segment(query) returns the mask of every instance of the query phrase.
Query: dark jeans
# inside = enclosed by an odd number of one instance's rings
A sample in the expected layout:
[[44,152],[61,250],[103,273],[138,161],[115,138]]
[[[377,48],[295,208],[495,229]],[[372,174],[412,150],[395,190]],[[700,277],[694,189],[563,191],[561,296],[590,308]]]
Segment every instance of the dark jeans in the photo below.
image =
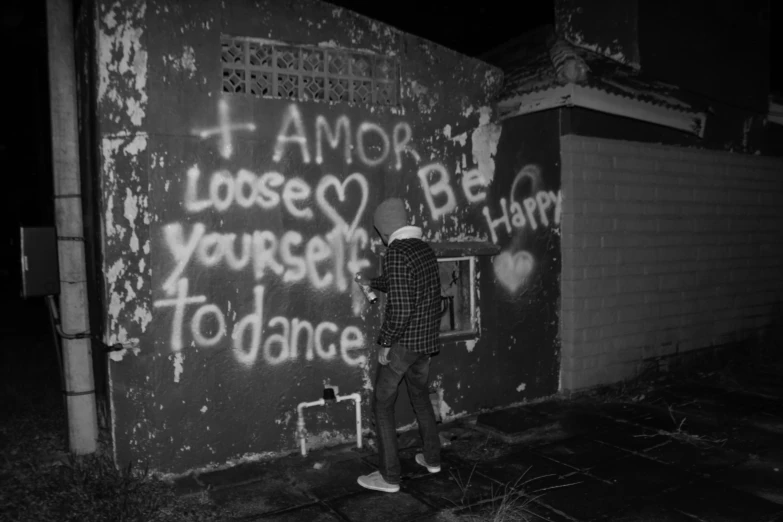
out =
[[390,363],[384,366],[379,365],[374,392],[374,408],[378,441],[380,475],[390,484],[399,484],[401,476],[401,469],[398,453],[395,416],[395,404],[398,394],[398,388],[402,378],[406,380],[410,401],[415,413],[424,447],[424,458],[430,466],[440,466],[440,442],[433,410],[428,391],[428,381],[431,355],[412,352],[399,345],[391,347],[389,357]]

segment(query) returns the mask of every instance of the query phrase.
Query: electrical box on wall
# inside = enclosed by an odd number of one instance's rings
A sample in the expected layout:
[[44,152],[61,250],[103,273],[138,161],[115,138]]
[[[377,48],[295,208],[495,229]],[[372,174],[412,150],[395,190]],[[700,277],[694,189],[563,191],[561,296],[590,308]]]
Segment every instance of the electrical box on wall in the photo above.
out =
[[60,294],[60,287],[56,229],[52,227],[20,227],[21,274],[22,282],[21,294],[23,298]]

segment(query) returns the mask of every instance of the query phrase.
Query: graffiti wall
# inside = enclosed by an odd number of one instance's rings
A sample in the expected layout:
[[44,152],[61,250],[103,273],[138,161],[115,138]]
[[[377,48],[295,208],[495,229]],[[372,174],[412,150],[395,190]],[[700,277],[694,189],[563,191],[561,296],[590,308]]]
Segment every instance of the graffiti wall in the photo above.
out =
[[[551,395],[558,390],[560,341],[558,336],[560,297],[560,220],[562,204],[560,185],[560,153],[557,143],[559,128],[557,114],[537,113],[493,124],[480,125],[466,140],[473,143],[477,169],[455,169],[456,175],[447,173],[430,183],[421,182],[427,203],[425,215],[441,215],[441,226],[452,220],[472,223],[488,242],[500,248],[496,255],[479,257],[479,280],[481,335],[474,341],[447,343],[440,356],[435,358],[436,377],[452,382],[459,391],[447,397],[447,405],[441,405],[446,413],[472,413],[480,410]],[[491,168],[481,168],[480,144],[484,142],[492,143]],[[478,172],[492,172],[492,178],[484,181]],[[456,136],[455,141],[465,140],[466,136]]]
[[[557,325],[560,207],[557,127],[544,120],[498,123],[490,105],[502,77],[494,68],[354,14],[319,2],[199,3],[190,6],[127,0],[97,5],[99,147],[106,342],[125,347],[111,356],[110,375],[114,442],[117,462],[143,461],[162,472],[174,472],[284,454],[298,447],[297,404],[320,399],[328,387],[340,395],[360,393],[364,407],[363,428],[370,429],[369,401],[376,366],[374,340],[382,318],[383,302],[371,306],[352,280],[354,273],[378,274],[383,247],[370,222],[375,205],[388,196],[404,198],[412,220],[441,252],[475,258],[475,334],[448,339],[433,365],[432,393],[443,420],[553,393],[557,390]],[[308,447],[351,441],[355,434],[353,404],[348,400],[308,411],[305,434]],[[412,426],[403,391],[400,401],[400,427]]]

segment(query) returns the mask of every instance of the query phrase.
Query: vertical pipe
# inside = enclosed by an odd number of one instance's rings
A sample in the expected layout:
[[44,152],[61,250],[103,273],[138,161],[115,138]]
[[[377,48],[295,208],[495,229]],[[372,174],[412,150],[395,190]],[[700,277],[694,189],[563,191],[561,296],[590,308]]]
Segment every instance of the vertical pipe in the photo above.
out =
[[[323,398],[312,402],[302,402],[297,407],[297,436],[299,439],[301,455],[305,456],[307,455],[305,422],[304,417],[304,409],[315,406],[323,406],[327,403]],[[353,400],[355,404],[355,411],[357,442],[357,448],[362,449],[362,434],[361,411],[361,396],[358,392],[353,394],[335,397],[336,402],[341,402],[345,400]]]
[[362,448],[362,433],[361,410],[361,397],[358,393],[354,393],[352,396],[355,403],[356,424],[357,436],[357,448],[360,449]]
[[302,402],[297,407],[297,434],[300,441],[300,448],[302,456],[307,456],[306,439],[306,431],[304,417],[304,409],[313,406],[322,406],[326,403],[324,399],[320,399],[312,402]]
[[469,259],[469,263],[470,307],[471,328],[478,328],[476,317],[477,319],[476,302],[476,281],[475,256],[471,256]]
[[337,397],[337,402],[340,402],[344,400],[353,400],[355,404],[356,427],[357,439],[357,448],[360,449],[362,448],[362,434],[361,411],[361,395],[358,393],[354,393],[349,395]]
[[[89,327],[80,176],[73,18],[72,0],[46,0],[46,6],[53,176],[54,182],[55,221],[58,239],[58,251],[60,271],[60,307],[63,331],[69,334],[88,333]],[[73,339],[63,338],[63,355],[70,450],[77,455],[96,452],[98,432],[90,337]]]

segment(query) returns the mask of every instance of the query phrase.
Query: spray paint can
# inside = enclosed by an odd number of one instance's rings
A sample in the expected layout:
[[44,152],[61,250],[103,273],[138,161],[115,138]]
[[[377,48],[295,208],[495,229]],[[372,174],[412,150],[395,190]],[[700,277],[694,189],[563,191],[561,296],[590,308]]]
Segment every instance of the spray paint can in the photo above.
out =
[[[370,303],[371,304],[375,304],[378,300],[377,294],[369,287],[357,282],[365,296]],[[358,278],[358,273],[357,276]]]

